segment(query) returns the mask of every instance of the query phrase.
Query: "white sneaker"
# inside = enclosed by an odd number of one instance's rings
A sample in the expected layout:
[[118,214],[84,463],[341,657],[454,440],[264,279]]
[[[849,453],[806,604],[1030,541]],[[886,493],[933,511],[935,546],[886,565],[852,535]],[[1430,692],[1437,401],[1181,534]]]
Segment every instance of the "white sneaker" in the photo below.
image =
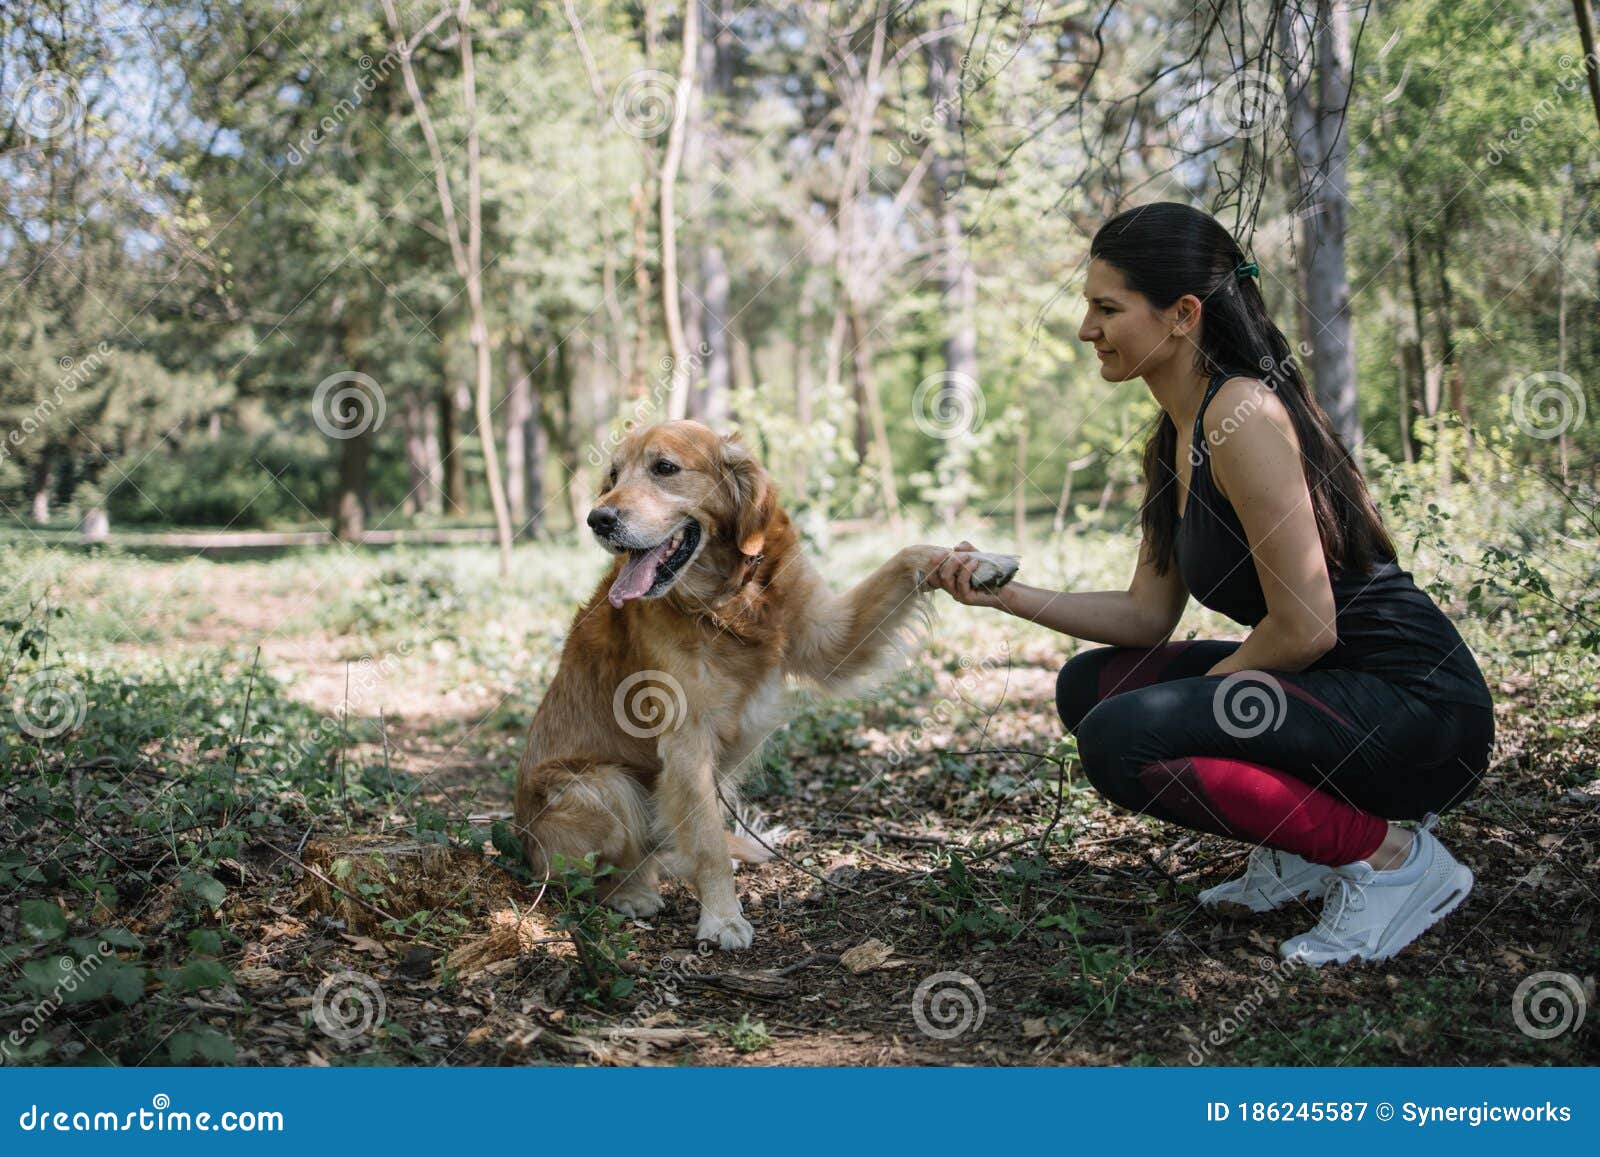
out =
[[1258,846],[1251,852],[1246,869],[1242,877],[1202,890],[1197,898],[1204,906],[1213,907],[1224,904],[1238,905],[1255,912],[1267,912],[1297,899],[1318,899],[1324,895],[1333,868],[1325,865],[1313,864],[1295,854]]
[[1431,813],[1415,831],[1412,851],[1406,862],[1393,870],[1377,871],[1366,860],[1336,867],[1330,877],[1321,920],[1312,930],[1284,941],[1279,948],[1284,958],[1315,966],[1327,963],[1344,963],[1353,959],[1379,961],[1391,958],[1464,901],[1473,886],[1473,872],[1456,860],[1430,832],[1437,817]]

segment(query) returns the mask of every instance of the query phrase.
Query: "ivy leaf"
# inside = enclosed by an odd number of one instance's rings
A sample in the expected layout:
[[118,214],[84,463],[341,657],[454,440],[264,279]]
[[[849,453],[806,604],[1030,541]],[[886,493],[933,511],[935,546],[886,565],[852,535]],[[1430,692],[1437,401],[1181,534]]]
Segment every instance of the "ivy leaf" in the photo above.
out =
[[43,900],[24,900],[19,905],[19,916],[21,925],[25,933],[38,941],[53,941],[65,935],[67,928],[66,916],[55,902]]
[[110,994],[127,1007],[144,997],[146,972],[143,967],[123,964],[115,969],[110,986]]
[[236,1049],[230,1038],[214,1029],[202,1025],[192,1030],[174,1034],[169,1044],[171,1058],[175,1064],[188,1064],[197,1056],[204,1060],[220,1063],[232,1063],[236,1058]]
[[182,992],[197,991],[205,988],[233,984],[233,978],[229,969],[221,963],[211,960],[189,960],[178,970],[165,970],[162,975],[168,986],[174,990]]
[[208,874],[195,872],[185,872],[180,875],[179,879],[181,887],[198,897],[210,907],[214,909],[220,906],[226,898],[227,892],[226,886]]

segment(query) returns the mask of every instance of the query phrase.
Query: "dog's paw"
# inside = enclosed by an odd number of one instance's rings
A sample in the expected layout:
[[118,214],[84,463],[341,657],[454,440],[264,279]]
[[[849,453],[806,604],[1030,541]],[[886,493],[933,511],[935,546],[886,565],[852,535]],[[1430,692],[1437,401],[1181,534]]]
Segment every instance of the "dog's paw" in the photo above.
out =
[[750,947],[754,937],[753,927],[742,915],[718,916],[710,912],[702,912],[697,931],[697,940],[713,942],[723,950],[738,950]]
[[1017,574],[1021,562],[1016,556],[983,552],[975,552],[970,556],[978,562],[972,580],[972,586],[976,589],[988,591],[996,591],[1005,586]]
[[665,901],[661,895],[653,890],[642,890],[616,894],[606,899],[609,906],[627,916],[640,919],[647,919],[659,913],[665,905]]

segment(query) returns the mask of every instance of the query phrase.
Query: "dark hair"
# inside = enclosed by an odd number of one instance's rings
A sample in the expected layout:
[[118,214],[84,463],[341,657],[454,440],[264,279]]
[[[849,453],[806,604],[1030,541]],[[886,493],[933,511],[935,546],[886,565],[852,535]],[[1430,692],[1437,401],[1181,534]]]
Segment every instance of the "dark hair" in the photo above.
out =
[[[1328,568],[1366,574],[1377,562],[1396,558],[1395,549],[1354,459],[1306,383],[1285,336],[1270,318],[1257,282],[1236,272],[1247,258],[1229,232],[1213,216],[1183,203],[1158,202],[1126,210],[1106,222],[1091,240],[1090,255],[1118,269],[1130,288],[1163,310],[1188,293],[1203,301],[1195,369],[1209,376],[1226,367],[1259,376],[1278,395],[1290,415],[1300,443],[1306,480]],[[1163,575],[1172,563],[1178,516],[1174,462],[1178,434],[1170,417],[1162,411],[1143,450],[1145,493],[1141,506],[1141,524],[1152,562]]]

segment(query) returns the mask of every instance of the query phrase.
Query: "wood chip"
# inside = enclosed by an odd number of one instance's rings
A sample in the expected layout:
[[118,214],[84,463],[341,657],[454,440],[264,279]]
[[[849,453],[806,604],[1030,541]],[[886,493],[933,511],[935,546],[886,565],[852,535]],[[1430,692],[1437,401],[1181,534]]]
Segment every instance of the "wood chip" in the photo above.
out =
[[894,951],[891,946],[875,938],[871,938],[843,952],[840,957],[841,964],[853,974],[861,974],[885,968]]

